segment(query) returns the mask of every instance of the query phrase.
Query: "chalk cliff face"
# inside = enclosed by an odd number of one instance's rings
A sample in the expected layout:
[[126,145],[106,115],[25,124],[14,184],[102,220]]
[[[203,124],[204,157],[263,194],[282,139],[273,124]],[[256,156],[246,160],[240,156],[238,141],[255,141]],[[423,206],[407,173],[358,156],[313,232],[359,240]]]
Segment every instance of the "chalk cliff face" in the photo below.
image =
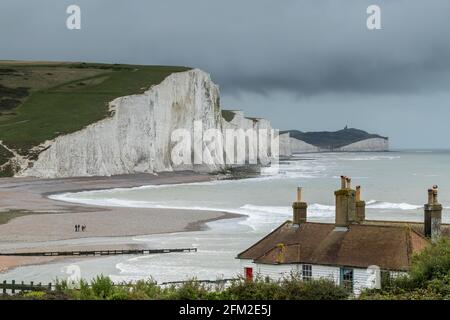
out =
[[293,154],[303,153],[326,152],[380,152],[389,151],[389,138],[371,138],[352,143],[341,147],[332,149],[332,148],[319,147],[305,142],[305,141],[291,137],[289,133],[280,134],[280,156],[290,156]]
[[293,154],[306,153],[320,152],[321,151],[319,147],[309,144],[301,140],[296,139],[292,137],[291,138],[289,133],[285,133],[280,135],[280,156],[292,156]]
[[[204,130],[211,128],[221,128],[221,120],[219,102],[219,89],[211,80],[209,75],[199,70],[192,70],[185,72],[172,74],[161,83],[151,88],[143,94],[128,96],[116,99],[110,103],[110,108],[113,113],[112,117],[93,124],[84,129],[69,135],[59,137],[52,141],[45,142],[48,149],[42,152],[32,166],[22,171],[19,175],[45,177],[102,176],[140,172],[156,172],[178,170],[173,165],[170,157],[173,146],[171,142],[171,134],[173,130],[178,128],[185,129],[193,135],[194,121],[201,121]],[[215,170],[220,169],[220,165],[210,165],[208,170]],[[184,167],[179,169],[194,169],[194,165],[189,168]]]
[[385,151],[389,151],[389,141],[388,139],[378,138],[370,138],[372,139],[368,139],[356,142],[342,147],[338,149],[338,151],[357,152],[370,152],[377,151],[381,152]]
[[290,134],[289,133],[279,134],[279,155],[282,157],[288,157],[292,156],[292,151],[290,138]]
[[[222,124],[225,144],[227,141],[227,129],[236,130],[242,129],[245,132],[250,129],[254,132],[253,141],[251,145],[252,153],[250,153],[250,149],[244,150],[246,157],[246,161],[249,162],[250,154],[253,154],[255,160],[261,164],[267,164],[273,161],[279,153],[279,150],[272,150],[271,142],[274,136],[273,128],[268,120],[260,118],[247,118],[241,110],[228,111],[233,114],[233,119],[229,121],[223,120]],[[238,151],[237,148],[234,148],[234,154],[236,155]],[[249,144],[248,135],[246,138],[246,144]]]
[[293,154],[298,153],[304,153],[315,152],[319,152],[320,150],[321,149],[316,146],[312,145],[300,140],[294,138],[290,138],[291,148],[291,150]]
[[[219,101],[220,99],[218,86],[213,83],[209,75],[201,70],[196,69],[184,72],[172,74],[161,83],[152,87],[143,94],[122,97],[110,102],[111,117],[90,125],[84,129],[69,135],[61,136],[40,146],[44,150],[34,162],[30,162],[19,171],[17,176],[31,176],[51,178],[59,177],[92,176],[107,176],[134,173],[147,173],[182,170],[206,171],[211,172],[224,169],[223,152],[211,152],[212,156],[206,164],[176,164],[171,156],[178,141],[172,141],[171,136],[175,129],[183,130],[195,138],[199,123],[203,134],[209,129],[239,128],[270,127],[270,123],[261,120],[253,121],[239,115],[229,123],[222,118]],[[195,148],[192,143],[190,157],[203,156],[203,152]],[[202,142],[202,147],[211,150],[211,144]]]

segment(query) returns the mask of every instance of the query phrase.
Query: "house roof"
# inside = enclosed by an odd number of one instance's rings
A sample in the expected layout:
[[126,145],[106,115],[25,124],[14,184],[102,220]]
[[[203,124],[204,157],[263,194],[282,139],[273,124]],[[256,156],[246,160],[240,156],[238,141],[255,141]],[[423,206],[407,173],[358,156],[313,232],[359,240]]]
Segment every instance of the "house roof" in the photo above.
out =
[[[364,224],[369,225],[375,225],[394,226],[398,226],[409,227],[416,231],[418,233],[424,236],[424,224],[421,222],[396,221],[392,221],[372,220],[366,220],[365,219]],[[441,235],[446,237],[450,237],[450,225],[448,224],[441,224]]]
[[252,259],[255,263],[268,264],[285,264],[300,263],[367,268],[372,265],[376,265],[383,269],[405,271],[409,269],[412,255],[421,250],[430,243],[424,236],[413,227],[407,224],[372,223],[354,224],[349,225],[347,231],[336,229],[334,224],[306,222],[298,226],[287,221],[261,240],[237,256],[241,259]]

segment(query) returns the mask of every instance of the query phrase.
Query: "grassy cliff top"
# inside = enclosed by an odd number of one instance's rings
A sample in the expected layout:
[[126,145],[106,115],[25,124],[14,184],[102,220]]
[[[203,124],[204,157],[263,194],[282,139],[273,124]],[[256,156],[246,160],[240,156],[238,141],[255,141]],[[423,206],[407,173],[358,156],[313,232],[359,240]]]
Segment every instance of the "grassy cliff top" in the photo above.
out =
[[[190,70],[185,67],[129,65],[113,64],[34,62],[16,62],[0,61],[0,139],[4,145],[20,154],[29,156],[30,149],[46,141],[63,134],[72,133],[109,116],[108,103],[118,97],[145,92],[150,86],[161,83],[169,74]],[[6,149],[0,146],[0,165],[6,162],[10,154]]]
[[351,128],[345,128],[345,129],[333,132],[324,131],[320,132],[303,132],[296,130],[290,130],[280,132],[282,133],[290,133],[290,136],[297,139],[316,146],[323,148],[329,148],[333,149],[338,148],[360,141],[368,139],[375,138],[387,139],[389,138],[374,134],[370,134],[365,131],[357,129]]

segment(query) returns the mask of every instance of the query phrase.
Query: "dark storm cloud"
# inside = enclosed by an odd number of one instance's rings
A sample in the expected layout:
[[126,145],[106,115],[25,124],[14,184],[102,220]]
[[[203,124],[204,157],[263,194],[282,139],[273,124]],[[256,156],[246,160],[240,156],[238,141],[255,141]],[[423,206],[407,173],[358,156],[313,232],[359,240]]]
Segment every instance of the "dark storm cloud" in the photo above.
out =
[[[450,148],[448,120],[450,116],[450,2],[446,0],[131,0],[0,0],[0,59],[61,60],[148,64],[185,65],[200,68],[210,73],[222,92],[222,104],[224,108],[242,108],[249,115],[266,117],[277,128],[306,130],[336,130],[348,125],[389,136],[394,147]],[[82,31],[70,31],[65,27],[66,9],[69,4],[79,4],[82,10]],[[382,12],[382,30],[370,31],[366,28],[366,8],[372,4],[380,5]]]
[[[287,90],[304,95],[338,92],[373,93],[397,93],[448,90],[450,83],[450,0],[373,0],[317,1],[285,0],[281,1],[263,0],[229,0],[225,1],[203,0],[142,0],[124,1],[102,0],[44,0],[34,1],[2,0],[0,7],[1,59],[37,59],[82,60],[152,64],[182,64],[206,69],[228,94],[243,91],[267,93],[273,90]],[[74,3],[82,7],[82,31],[70,31],[65,28],[65,7]],[[366,28],[366,7],[371,4],[379,4],[382,10],[382,30],[370,31]]]

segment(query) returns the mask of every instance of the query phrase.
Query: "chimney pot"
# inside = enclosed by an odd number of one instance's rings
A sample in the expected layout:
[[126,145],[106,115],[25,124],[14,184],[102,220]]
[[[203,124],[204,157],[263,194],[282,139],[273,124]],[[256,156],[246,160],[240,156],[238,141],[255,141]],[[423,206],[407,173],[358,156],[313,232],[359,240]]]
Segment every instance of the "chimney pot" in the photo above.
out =
[[[356,206],[356,191],[351,189],[345,184],[344,187],[339,190],[335,191],[336,203],[335,221],[336,227],[347,227],[350,222],[357,221]],[[343,182],[348,182],[349,178],[343,176]]]
[[345,176],[341,176],[341,189],[345,189],[346,187],[346,178]]
[[429,205],[433,204],[433,189],[428,189],[428,203]]
[[424,235],[429,238],[434,242],[440,237],[441,233],[442,209],[442,205],[438,203],[438,187],[433,185],[433,188],[428,190],[428,203],[424,207]]
[[346,177],[346,183],[347,181],[346,185],[346,188],[351,189],[351,178]]
[[356,186],[356,221],[360,223],[365,221],[365,208],[366,204],[364,200],[363,202],[361,199],[361,186]]
[[434,186],[433,187],[433,204],[438,204],[438,186],[436,185]]
[[292,204],[293,212],[293,224],[295,225],[299,225],[307,222],[307,203],[301,201],[301,194],[302,188],[298,186],[297,191],[297,197],[296,201]]
[[303,188],[299,187],[297,189],[297,202],[301,202],[301,197],[302,199],[301,192],[302,194],[302,189]]

